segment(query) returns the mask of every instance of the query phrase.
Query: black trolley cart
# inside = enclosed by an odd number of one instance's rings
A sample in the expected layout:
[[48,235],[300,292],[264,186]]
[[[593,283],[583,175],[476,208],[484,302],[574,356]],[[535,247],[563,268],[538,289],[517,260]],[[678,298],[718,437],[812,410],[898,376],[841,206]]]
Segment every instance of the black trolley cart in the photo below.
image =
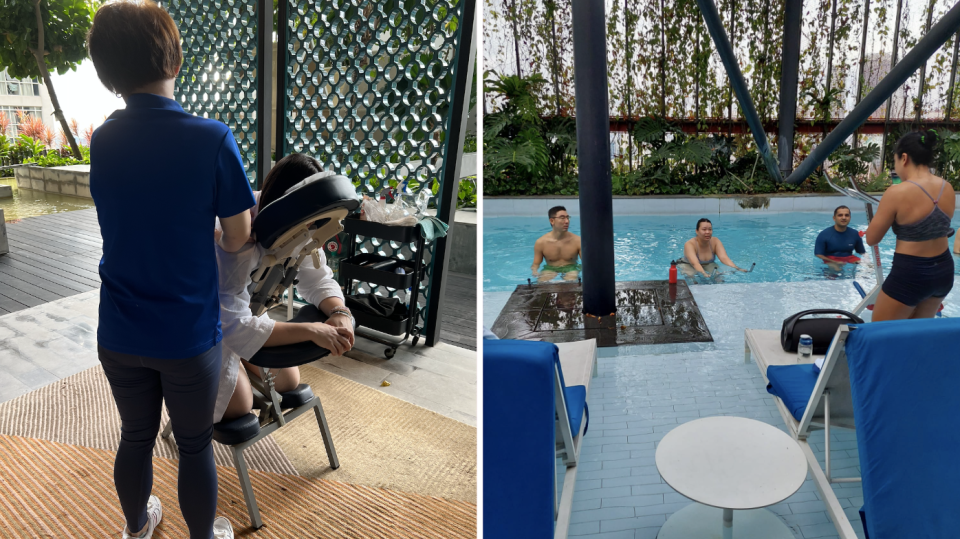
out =
[[[410,289],[406,306],[406,318],[399,320],[375,315],[354,309],[353,314],[358,328],[367,328],[383,334],[400,337],[397,339],[389,340],[365,333],[361,336],[389,347],[383,352],[386,359],[394,358],[397,348],[413,335],[412,345],[416,345],[420,337],[420,331],[417,326],[419,289],[425,268],[423,263],[424,241],[418,226],[389,226],[379,223],[357,219],[344,219],[343,224],[344,232],[348,234],[348,256],[340,261],[339,268],[341,283],[349,295],[355,291],[354,280],[399,290]],[[415,244],[415,255],[411,261],[372,253],[357,253],[356,236],[374,238],[404,244]],[[397,268],[404,268],[405,274],[396,273]]]

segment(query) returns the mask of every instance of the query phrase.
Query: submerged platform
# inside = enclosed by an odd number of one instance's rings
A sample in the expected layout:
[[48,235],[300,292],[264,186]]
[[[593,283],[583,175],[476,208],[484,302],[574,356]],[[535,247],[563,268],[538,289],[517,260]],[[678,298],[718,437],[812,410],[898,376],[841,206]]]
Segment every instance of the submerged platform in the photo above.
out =
[[642,344],[666,344],[700,342],[713,342],[712,336],[686,283],[671,285],[666,281],[631,281],[615,283],[617,312],[597,317],[582,312],[582,285],[578,283],[547,283],[518,286],[496,320],[491,330],[501,339],[538,340],[557,343],[595,338],[601,347]]

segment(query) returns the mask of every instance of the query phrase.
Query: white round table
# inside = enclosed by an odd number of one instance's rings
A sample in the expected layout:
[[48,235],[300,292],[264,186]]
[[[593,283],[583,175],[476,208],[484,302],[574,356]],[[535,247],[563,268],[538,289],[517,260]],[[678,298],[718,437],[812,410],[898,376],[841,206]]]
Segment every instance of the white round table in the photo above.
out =
[[[777,515],[762,508],[782,501],[795,493],[806,479],[807,463],[800,447],[791,437],[773,426],[751,419],[722,416],[694,420],[676,427],[661,440],[656,452],[656,463],[659,473],[666,483],[678,492],[696,502],[673,514],[661,528],[657,539],[731,538],[736,539],[794,539],[793,533]],[[738,510],[737,519],[733,520],[733,510]]]

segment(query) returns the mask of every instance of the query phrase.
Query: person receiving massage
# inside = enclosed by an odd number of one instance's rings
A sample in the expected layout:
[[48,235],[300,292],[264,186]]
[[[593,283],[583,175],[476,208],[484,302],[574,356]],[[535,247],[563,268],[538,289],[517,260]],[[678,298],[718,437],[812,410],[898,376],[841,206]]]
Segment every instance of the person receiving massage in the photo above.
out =
[[947,181],[931,173],[938,136],[934,130],[907,133],[897,143],[894,150],[895,170],[904,181],[887,189],[867,230],[865,238],[868,245],[878,245],[890,227],[897,237],[895,252],[890,273],[884,281],[873,311],[872,321],[880,321],[914,318],[931,318],[935,316],[943,298],[951,291],[954,281],[954,261],[949,249],[949,237],[955,235],[950,223],[955,210],[956,199],[954,190]]
[[[169,411],[178,448],[177,497],[191,539],[233,539],[234,533],[228,518],[216,518],[218,484],[212,444],[214,406],[222,362],[221,332],[216,253],[209,234],[218,217],[224,231],[219,246],[225,253],[239,249],[250,235],[249,208],[255,204],[235,138],[227,124],[186,113],[173,95],[183,56],[177,24],[166,11],[150,0],[105,3],[97,10],[87,37],[87,48],[101,83],[124,100],[126,108],[114,112],[92,135],[90,145],[90,190],[96,206],[103,241],[97,351],[121,420],[121,434],[112,476],[125,522],[120,538],[150,539],[163,515],[161,500],[152,494],[153,478],[152,459],[164,401]],[[51,537],[74,536],[72,530],[56,529]]]
[[693,277],[698,274],[708,278],[718,267],[715,260],[719,259],[722,263],[739,271],[746,272],[748,271],[740,268],[730,260],[721,241],[712,235],[712,224],[709,219],[701,218],[696,224],[696,236],[684,243],[684,254],[677,265],[686,276]]
[[[305,342],[312,342],[336,355],[341,355],[352,348],[354,341],[353,319],[349,309],[345,307],[343,293],[326,263],[322,248],[318,250],[320,267],[315,267],[311,256],[299,268],[297,290],[304,299],[316,306],[329,318],[325,323],[294,323],[273,321],[267,314],[256,317],[251,314],[249,287],[252,281],[251,275],[260,264],[265,250],[251,238],[237,251],[232,253],[216,248],[219,267],[221,318],[223,326],[223,363],[220,373],[219,389],[213,416],[214,422],[241,417],[249,413],[254,405],[250,380],[242,372],[241,365],[259,377],[259,369],[240,358],[251,358],[260,348]],[[323,172],[321,164],[313,158],[300,154],[291,154],[281,159],[266,176],[261,191],[253,193],[259,202],[250,211],[251,222],[255,220],[260,210],[281,197],[294,185],[311,176]],[[300,384],[299,368],[274,369],[276,390],[281,393],[295,389]],[[215,239],[219,239],[220,230],[215,230]]]
[[861,255],[866,252],[862,239],[858,231],[847,227],[851,220],[851,212],[847,206],[839,206],[834,210],[833,218],[835,225],[824,230],[818,235],[815,245],[815,256],[835,270],[839,271],[845,263],[860,264],[860,258],[853,255],[854,250]]
[[[570,216],[563,206],[556,206],[547,211],[552,230],[537,240],[534,246],[535,256],[531,268],[533,276],[537,277],[538,282],[550,281],[558,275],[563,275],[564,280],[572,281],[577,279],[581,268],[577,262],[581,252],[581,238],[575,234],[569,232]],[[541,272],[540,265],[545,259],[546,263]]]

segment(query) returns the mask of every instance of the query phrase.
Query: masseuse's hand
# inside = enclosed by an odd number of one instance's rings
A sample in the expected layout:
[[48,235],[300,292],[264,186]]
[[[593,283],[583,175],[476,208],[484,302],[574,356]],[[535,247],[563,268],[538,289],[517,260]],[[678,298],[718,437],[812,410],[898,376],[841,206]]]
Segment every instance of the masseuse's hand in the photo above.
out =
[[317,322],[315,323],[306,324],[310,336],[310,340],[322,348],[329,350],[334,355],[340,356],[351,349],[353,340],[352,329],[348,330],[344,328],[334,326],[329,324]]
[[348,334],[351,349],[355,342],[354,329],[353,323],[350,317],[340,314],[334,314],[333,316],[329,317],[325,323],[336,328],[343,330],[343,334]]

